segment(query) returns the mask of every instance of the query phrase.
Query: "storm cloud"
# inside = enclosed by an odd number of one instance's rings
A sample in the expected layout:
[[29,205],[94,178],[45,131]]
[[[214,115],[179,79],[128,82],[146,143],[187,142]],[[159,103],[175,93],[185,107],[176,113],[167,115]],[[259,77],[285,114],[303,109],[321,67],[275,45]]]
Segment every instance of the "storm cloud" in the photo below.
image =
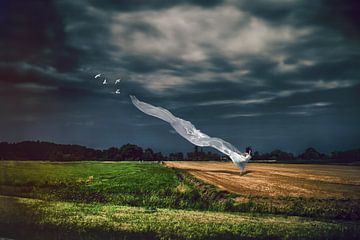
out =
[[[197,127],[210,135],[218,136],[242,148],[251,144],[256,150],[267,151],[276,148],[298,152],[309,146],[313,146],[324,152],[358,147],[360,111],[358,106],[360,89],[360,53],[359,18],[355,11],[360,7],[356,1],[322,1],[312,2],[292,0],[252,1],[189,1],[94,1],[90,0],[70,1],[2,1],[0,8],[0,26],[2,33],[0,40],[0,107],[2,115],[0,122],[0,140],[17,141],[29,139],[81,144],[93,147],[118,146],[129,142],[163,151],[185,151],[191,148],[190,144],[170,133],[167,125],[140,114],[130,104],[128,94],[135,94],[141,100],[170,109],[175,115],[192,121]],[[112,84],[104,86],[93,76],[101,72],[111,81],[121,76],[121,95],[115,95]]]

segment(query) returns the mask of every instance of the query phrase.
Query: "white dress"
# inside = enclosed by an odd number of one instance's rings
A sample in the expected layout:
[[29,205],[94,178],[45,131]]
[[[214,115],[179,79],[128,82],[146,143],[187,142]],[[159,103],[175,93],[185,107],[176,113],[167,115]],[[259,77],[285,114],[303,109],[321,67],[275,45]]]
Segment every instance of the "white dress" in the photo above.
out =
[[139,100],[134,96],[130,95],[131,101],[138,109],[147,114],[161,119],[169,123],[176,131],[179,134],[193,144],[202,147],[209,146],[214,148],[230,157],[234,164],[240,168],[240,173],[243,173],[246,163],[251,159],[251,155],[247,153],[242,153],[235,147],[231,144],[219,138],[211,137],[203,133],[199,130],[190,122],[174,116],[171,112],[161,107],[156,107],[150,104],[143,102]]

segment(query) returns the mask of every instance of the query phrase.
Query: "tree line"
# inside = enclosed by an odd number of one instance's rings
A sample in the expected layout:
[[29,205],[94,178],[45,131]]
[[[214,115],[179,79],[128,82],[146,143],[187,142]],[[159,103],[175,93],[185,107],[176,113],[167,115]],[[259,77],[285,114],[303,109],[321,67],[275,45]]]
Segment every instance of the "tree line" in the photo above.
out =
[[[113,147],[103,150],[99,150],[86,147],[80,145],[58,144],[48,142],[34,141],[25,141],[17,143],[0,142],[0,159],[5,160],[39,160],[62,161],[97,160],[127,161],[131,160],[140,161],[166,161],[178,160],[215,161],[228,160],[228,157],[215,153],[209,151],[205,152],[203,148],[195,147],[193,151],[185,154],[181,152],[172,153],[165,155],[160,152],[156,152],[149,148],[144,149],[134,144],[126,144],[118,148]],[[328,155],[323,153],[318,152],[315,148],[309,147],[302,153],[296,156],[292,153],[282,151],[278,149],[268,153],[264,153],[254,152],[252,160],[281,160],[285,161],[300,160],[336,160],[344,162],[360,161],[360,149],[344,151],[335,151]]]
[[311,160],[329,160],[345,162],[349,162],[360,161],[360,149],[355,149],[343,151],[334,151],[329,154],[322,153],[318,151],[313,147],[309,147],[302,153],[298,155],[294,155],[293,153],[282,151],[278,149],[274,150],[269,153],[263,153],[255,152],[251,160],[261,160],[265,159],[270,160],[281,160],[285,161],[304,160],[308,161]]

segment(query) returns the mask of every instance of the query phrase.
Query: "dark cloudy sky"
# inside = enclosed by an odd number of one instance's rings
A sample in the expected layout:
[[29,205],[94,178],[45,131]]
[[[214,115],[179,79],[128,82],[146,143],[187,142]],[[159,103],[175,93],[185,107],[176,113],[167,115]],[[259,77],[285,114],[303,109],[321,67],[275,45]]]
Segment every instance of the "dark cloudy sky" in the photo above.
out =
[[[216,0],[127,0],[120,1],[110,0],[61,0],[57,1],[31,0],[1,0],[0,8],[0,141],[42,140],[60,143],[73,143],[99,148],[122,145],[128,142],[166,152],[192,150],[192,145],[172,131],[167,123],[143,114],[131,104],[128,95],[133,94],[142,100],[168,109],[178,116],[192,122],[198,128],[209,135],[223,138],[241,149],[250,144],[258,151],[267,151],[277,148],[298,153],[311,145],[324,152],[359,147],[360,131],[360,36],[359,1],[340,0],[322,1],[278,0],[230,0],[226,1]],[[121,95],[114,94],[114,85],[102,85],[101,80],[93,78],[96,73],[102,73],[111,81],[122,76]]]

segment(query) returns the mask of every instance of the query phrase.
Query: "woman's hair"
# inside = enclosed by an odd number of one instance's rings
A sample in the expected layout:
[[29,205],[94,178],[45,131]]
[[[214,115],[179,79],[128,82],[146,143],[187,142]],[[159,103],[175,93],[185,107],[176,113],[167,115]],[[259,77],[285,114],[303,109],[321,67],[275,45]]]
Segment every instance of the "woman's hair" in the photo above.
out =
[[248,153],[252,152],[252,150],[251,146],[250,146],[246,147],[246,148],[245,152]]

